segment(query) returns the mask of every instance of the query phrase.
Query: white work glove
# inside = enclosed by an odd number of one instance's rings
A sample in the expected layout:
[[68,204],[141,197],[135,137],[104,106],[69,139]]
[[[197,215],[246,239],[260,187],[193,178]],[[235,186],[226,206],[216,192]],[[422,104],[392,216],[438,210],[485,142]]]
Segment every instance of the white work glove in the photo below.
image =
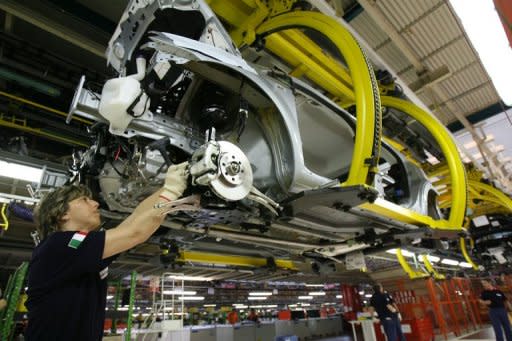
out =
[[177,199],[181,197],[187,186],[187,181],[189,174],[188,168],[189,164],[188,162],[184,162],[177,165],[173,165],[168,168],[164,185],[163,190],[159,197],[167,201],[172,201]]

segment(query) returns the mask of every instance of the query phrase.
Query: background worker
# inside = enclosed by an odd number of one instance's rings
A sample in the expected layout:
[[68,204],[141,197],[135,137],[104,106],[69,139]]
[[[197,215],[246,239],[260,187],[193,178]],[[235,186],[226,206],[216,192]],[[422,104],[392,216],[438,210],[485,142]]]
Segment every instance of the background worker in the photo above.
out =
[[251,308],[250,311],[249,315],[247,316],[247,320],[251,321],[255,323],[260,323],[259,317],[254,308]]
[[402,331],[400,321],[398,308],[391,296],[389,294],[385,293],[381,284],[378,284],[373,287],[374,293],[371,298],[369,311],[373,316],[373,312],[376,311],[383,327],[388,341],[394,341],[398,340],[402,341],[406,341],[405,337]]
[[180,197],[186,188],[188,174],[187,163],[168,167],[164,187],[141,202],[127,218],[116,227],[105,231],[98,231],[101,224],[98,203],[92,199],[90,191],[85,186],[65,186],[52,191],[43,198],[36,209],[36,215],[40,233],[43,239],[33,252],[28,271],[28,297],[27,304],[29,321],[25,339],[29,341],[52,340],[92,341],[102,339],[106,300],[108,266],[116,255],[146,241],[158,228],[165,218],[166,208],[156,204],[173,201]]
[[495,334],[497,341],[503,341],[503,330],[507,341],[512,341],[512,335],[511,326],[505,306],[506,303],[511,311],[510,301],[509,303],[503,292],[495,288],[491,282],[487,280],[482,280],[481,283],[484,289],[482,292],[479,300],[481,304],[489,307],[489,315]]
[[236,309],[234,307],[231,312],[227,315],[227,320],[229,324],[233,325],[237,323],[238,323],[239,319],[238,317],[238,313]]

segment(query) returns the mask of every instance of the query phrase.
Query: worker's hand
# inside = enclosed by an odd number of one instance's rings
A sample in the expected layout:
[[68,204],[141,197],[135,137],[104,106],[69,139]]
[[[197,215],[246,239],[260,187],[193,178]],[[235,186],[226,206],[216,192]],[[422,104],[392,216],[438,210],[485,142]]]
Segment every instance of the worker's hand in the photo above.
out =
[[177,165],[173,165],[168,168],[164,185],[160,197],[168,201],[172,201],[178,199],[182,195],[185,190],[187,186],[187,181],[189,174],[188,168],[189,164],[187,161]]
[[402,320],[402,316],[400,312],[398,312],[397,315],[398,320],[401,322]]

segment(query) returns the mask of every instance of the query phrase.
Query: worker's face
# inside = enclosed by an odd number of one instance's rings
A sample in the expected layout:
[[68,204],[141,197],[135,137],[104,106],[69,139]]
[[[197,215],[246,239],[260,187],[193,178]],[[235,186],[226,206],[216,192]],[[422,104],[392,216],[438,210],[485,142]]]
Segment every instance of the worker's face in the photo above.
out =
[[492,286],[490,282],[484,280],[482,281],[481,282],[481,283],[484,289],[489,290],[493,289],[492,288]]
[[62,219],[63,223],[66,223],[74,228],[78,230],[82,230],[93,231],[99,228],[100,224],[101,224],[100,215],[98,211],[99,204],[94,200],[85,196],[83,196],[70,201],[68,205],[69,209],[65,214]]

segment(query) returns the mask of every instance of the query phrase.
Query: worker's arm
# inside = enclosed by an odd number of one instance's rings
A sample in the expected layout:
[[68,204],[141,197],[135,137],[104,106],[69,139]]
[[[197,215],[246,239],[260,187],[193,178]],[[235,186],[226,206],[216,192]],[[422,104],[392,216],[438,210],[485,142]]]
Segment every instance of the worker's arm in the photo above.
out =
[[182,163],[182,164],[170,166],[168,170],[164,187],[153,194],[140,203],[130,215],[118,226],[105,232],[105,243],[103,253],[103,259],[107,258],[127,250],[147,240],[158,228],[165,218],[164,209],[155,208],[155,205],[163,201],[174,200],[180,197],[186,188],[186,184],[188,175],[187,169],[188,163]]
[[395,304],[387,304],[386,306],[390,312],[395,313],[399,310],[397,309]]
[[479,299],[479,302],[484,305],[489,306],[491,304],[491,300],[485,300]]

